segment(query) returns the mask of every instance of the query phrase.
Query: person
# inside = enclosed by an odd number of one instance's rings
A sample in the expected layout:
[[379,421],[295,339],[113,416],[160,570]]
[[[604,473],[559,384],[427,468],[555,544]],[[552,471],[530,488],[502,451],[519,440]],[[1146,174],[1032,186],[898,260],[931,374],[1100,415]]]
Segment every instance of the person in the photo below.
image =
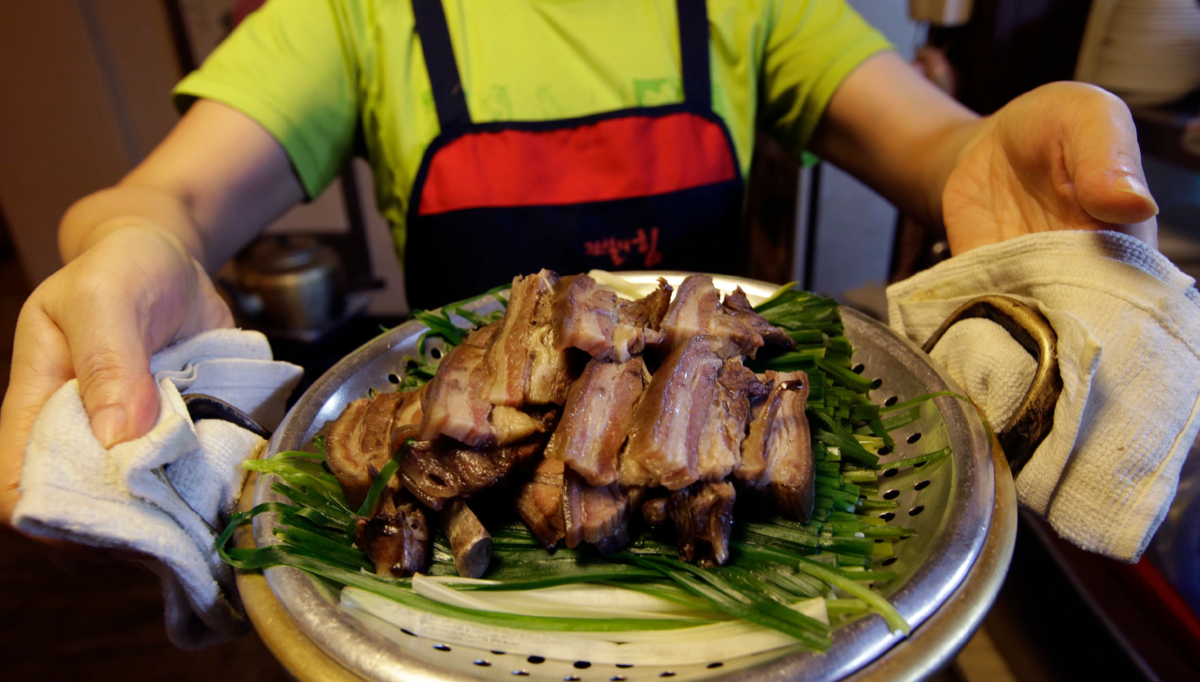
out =
[[1134,127],[1127,107],[1110,93],[1080,83],[1056,83],[1025,93],[991,116],[980,118],[926,82],[841,0],[615,0],[604,2],[382,0],[272,0],[249,18],[175,94],[186,113],[166,139],[117,185],[78,200],[60,222],[59,245],[66,265],[37,288],[20,311],[11,378],[0,413],[0,521],[11,523],[25,443],[41,406],[62,384],[75,377],[95,435],[107,447],[148,432],[159,410],[147,359],[158,349],[200,331],[234,324],[208,275],[288,208],[319,193],[353,153],[365,154],[374,169],[379,206],[392,225],[413,303],[431,306],[544,266],[571,273],[594,265],[720,270],[723,234],[738,221],[756,125],[798,154],[805,148],[846,169],[919,221],[944,225],[954,254],[1031,232],[1060,229],[1125,231],[1155,246],[1157,208],[1145,184]]

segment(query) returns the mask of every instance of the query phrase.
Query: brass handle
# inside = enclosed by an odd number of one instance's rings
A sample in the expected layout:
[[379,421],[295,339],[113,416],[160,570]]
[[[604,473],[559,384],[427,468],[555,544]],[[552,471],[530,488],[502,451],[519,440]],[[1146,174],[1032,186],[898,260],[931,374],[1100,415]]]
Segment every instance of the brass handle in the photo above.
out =
[[1015,475],[1052,429],[1054,409],[1063,386],[1057,360],[1057,337],[1053,329],[1041,313],[1034,308],[1009,297],[997,295],[988,295],[973,299],[951,314],[924,344],[923,350],[929,354],[949,328],[958,321],[971,318],[984,318],[1000,324],[1038,361],[1038,366],[1029,390],[1018,409],[1009,421],[996,435]]

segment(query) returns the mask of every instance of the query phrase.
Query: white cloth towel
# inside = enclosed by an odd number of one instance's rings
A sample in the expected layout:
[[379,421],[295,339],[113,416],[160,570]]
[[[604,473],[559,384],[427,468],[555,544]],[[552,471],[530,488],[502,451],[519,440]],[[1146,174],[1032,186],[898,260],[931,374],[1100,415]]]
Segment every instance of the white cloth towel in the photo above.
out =
[[96,546],[123,549],[155,557],[146,563],[163,581],[168,635],[178,647],[197,648],[234,638],[246,631],[247,623],[235,597],[232,571],[216,555],[214,539],[237,503],[245,473],[240,464],[266,442],[253,433],[222,420],[191,421],[181,394],[194,393],[216,397],[242,410],[266,429],[273,429],[283,418],[286,400],[301,377],[302,368],[273,360],[266,338],[257,332],[217,330],[203,333],[162,350],[151,359],[151,371],[159,386],[160,414],[152,430],[143,437],[105,450],[93,434],[74,379],[54,394],[39,414],[27,445],[14,524],[24,532]]
[[[1085,549],[1129,562],[1138,560],[1167,511],[1176,489],[1180,468],[1200,428],[1200,299],[1194,280],[1177,269],[1167,258],[1138,240],[1113,232],[1050,232],[1025,236],[968,252],[888,288],[889,320],[893,329],[921,345],[958,306],[981,294],[1006,294],[1039,308],[1056,331],[1063,390],[1055,409],[1053,429],[1016,478],[1018,501],[1046,518],[1062,537]],[[966,320],[947,332],[932,354],[985,411],[994,427],[1002,428],[1027,392],[1036,362],[998,325],[988,320]]]

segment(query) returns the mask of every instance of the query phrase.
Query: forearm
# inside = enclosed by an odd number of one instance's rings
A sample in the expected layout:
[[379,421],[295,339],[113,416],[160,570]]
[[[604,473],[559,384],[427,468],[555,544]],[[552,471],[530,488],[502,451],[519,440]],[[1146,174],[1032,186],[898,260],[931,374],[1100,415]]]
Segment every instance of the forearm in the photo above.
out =
[[70,208],[60,225],[59,242],[62,258],[69,262],[119,228],[131,225],[150,226],[174,237],[188,253],[212,272],[256,236],[272,220],[305,197],[282,146],[264,129],[240,112],[212,101],[197,102],[161,145],[117,185],[83,198]]
[[61,221],[58,235],[60,252],[64,262],[70,262],[117,229],[130,226],[150,227],[173,236],[183,250],[211,271],[220,265],[212,250],[201,236],[182,201],[169,193],[158,189],[125,184],[119,185],[94,193],[76,202],[67,212]]
[[894,53],[884,53],[869,60],[852,73],[831,100],[812,143],[813,150],[869,185],[907,214],[926,224],[939,226],[942,222],[942,193],[948,177],[964,151],[988,123],[937,89]]

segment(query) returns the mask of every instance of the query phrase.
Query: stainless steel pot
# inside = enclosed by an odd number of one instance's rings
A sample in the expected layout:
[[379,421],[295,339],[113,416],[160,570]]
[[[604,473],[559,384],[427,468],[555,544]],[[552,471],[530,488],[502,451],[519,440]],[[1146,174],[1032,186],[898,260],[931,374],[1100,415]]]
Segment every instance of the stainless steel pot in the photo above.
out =
[[237,259],[238,280],[234,282],[223,281],[241,317],[256,327],[287,332],[298,332],[322,328],[337,320],[343,313],[346,303],[346,278],[342,263],[336,252],[313,237],[291,235],[263,238],[255,243]]

